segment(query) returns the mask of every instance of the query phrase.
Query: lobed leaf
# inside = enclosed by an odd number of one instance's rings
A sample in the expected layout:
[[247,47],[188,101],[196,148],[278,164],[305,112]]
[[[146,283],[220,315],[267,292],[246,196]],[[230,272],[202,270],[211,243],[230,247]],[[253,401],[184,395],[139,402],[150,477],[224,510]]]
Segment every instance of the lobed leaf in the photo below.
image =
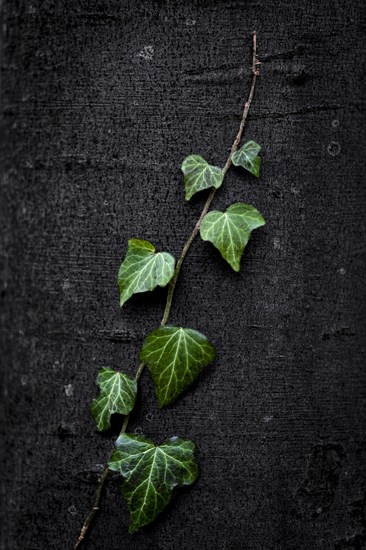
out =
[[240,259],[250,237],[252,231],[261,226],[265,225],[265,220],[261,215],[254,207],[244,203],[235,203],[228,208],[225,212],[215,211],[209,212],[203,219],[200,228],[200,232],[201,238],[205,241],[210,241],[220,252],[222,256],[237,273],[240,269]]
[[223,181],[224,176],[221,168],[210,165],[205,159],[198,155],[190,155],[184,159],[181,168],[184,175],[185,199],[188,200],[196,193],[205,189],[212,187],[219,188]]
[[122,496],[126,499],[131,518],[131,523],[129,527],[129,532],[134,532],[143,526],[153,521],[169,502],[171,498],[173,487],[192,484],[198,475],[198,466],[194,456],[195,445],[191,440],[175,437],[169,439],[159,446],[155,446],[151,440],[139,435],[121,434],[116,442],[116,449],[113,453],[108,465],[110,470],[119,472],[125,479],[121,487]]
[[137,390],[137,384],[135,380],[124,374],[116,371],[110,368],[101,368],[98,374],[97,383],[100,388],[100,393],[92,402],[90,408],[97,425],[98,430],[102,431],[109,428],[111,415],[115,413],[126,415],[133,409],[135,402]]
[[232,155],[232,161],[235,166],[241,166],[250,172],[257,177],[259,177],[260,171],[261,158],[257,156],[260,150],[261,150],[261,146],[253,141],[248,141],[237,151]]
[[171,254],[164,252],[156,253],[155,248],[149,241],[136,239],[130,239],[128,242],[128,249],[126,257],[120,267],[118,275],[118,285],[120,293],[120,303],[121,307],[133,294],[154,290],[157,286],[165,287],[173,277],[175,265],[175,259]]
[[199,375],[203,368],[215,360],[215,349],[205,336],[199,332],[191,329],[172,326],[165,326],[150,333],[145,340],[139,356],[140,360],[147,364],[152,376],[158,401],[160,407],[164,407],[175,400]]

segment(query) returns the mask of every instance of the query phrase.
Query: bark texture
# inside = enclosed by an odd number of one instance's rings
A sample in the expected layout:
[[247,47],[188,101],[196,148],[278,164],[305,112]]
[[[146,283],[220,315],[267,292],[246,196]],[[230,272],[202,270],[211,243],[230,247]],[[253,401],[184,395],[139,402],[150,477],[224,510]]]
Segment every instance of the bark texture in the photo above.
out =
[[235,274],[209,243],[195,242],[184,265],[170,321],[203,331],[217,347],[218,357],[190,391],[167,410],[159,411],[147,371],[142,378],[138,409],[129,428],[159,441],[176,433],[196,441],[202,475],[192,488],[177,491],[169,508],[154,525],[133,536],[127,534],[128,515],[115,478],[110,475],[98,515],[84,549],[102,550],[341,550],[366,548],[365,329],[365,193],[364,14],[363,1],[250,0],[157,2],[116,0],[6,0],[2,1],[1,276],[2,447],[1,550],[45,550],[70,548],[92,503],[98,477],[110,451],[115,431],[99,436],[89,413],[89,403],[96,393],[95,378],[99,366],[112,366],[134,374],[143,336],[158,325],[163,310],[165,290],[132,298],[120,311],[115,277],[129,237],[141,237],[178,256],[200,212],[203,195],[185,204],[180,163],[188,153],[199,153],[214,164],[223,164],[236,133],[250,81],[251,31],[256,28],[262,69],[244,137],[262,144],[262,176],[259,181],[240,170],[231,170],[213,205],[218,210],[236,201],[247,201],[260,210],[269,223],[254,234],[243,260],[241,274]]

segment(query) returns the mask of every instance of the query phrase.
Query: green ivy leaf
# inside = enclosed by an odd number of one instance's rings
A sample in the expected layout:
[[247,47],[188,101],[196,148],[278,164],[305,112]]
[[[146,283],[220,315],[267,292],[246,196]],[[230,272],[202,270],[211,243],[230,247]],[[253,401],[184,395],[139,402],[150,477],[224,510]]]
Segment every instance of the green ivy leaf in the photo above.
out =
[[160,407],[166,406],[177,398],[198,376],[205,366],[213,362],[215,358],[215,349],[205,336],[199,332],[191,329],[172,326],[165,326],[150,333],[145,340],[139,356],[140,360],[148,365],[152,376],[158,401]]
[[100,388],[100,393],[92,402],[90,408],[97,425],[98,430],[101,431],[108,429],[110,426],[110,418],[112,414],[117,413],[127,415],[134,407],[137,390],[137,384],[135,380],[124,374],[116,371],[110,368],[101,368],[98,374],[97,383]]
[[126,499],[131,517],[131,522],[128,532],[132,533],[154,520],[159,513],[167,506],[171,498],[173,487],[193,484],[198,474],[198,467],[194,455],[195,445],[191,440],[175,437],[169,439],[159,446],[155,446],[151,440],[139,435],[121,434],[116,442],[116,448],[109,462],[109,468],[120,473],[125,479],[121,488],[122,496]]
[[190,155],[184,159],[181,168],[184,175],[185,195],[185,199],[188,200],[196,193],[205,189],[212,187],[219,188],[223,181],[224,176],[221,168],[210,165],[205,159],[197,155]]
[[151,243],[145,240],[133,239],[128,240],[128,249],[126,257],[120,267],[118,277],[118,285],[120,292],[120,303],[121,307],[134,293],[138,293],[154,290],[157,286],[164,287],[169,283],[174,274],[175,260],[171,254],[164,252],[156,253],[155,248]]
[[261,160],[257,155],[261,149],[261,146],[253,141],[248,141],[237,151],[232,155],[232,161],[235,166],[241,166],[250,172],[257,177],[259,177]]
[[265,225],[265,220],[257,210],[253,207],[244,203],[235,203],[228,208],[225,212],[215,211],[210,212],[203,218],[200,229],[201,238],[205,241],[210,241],[220,252],[222,256],[237,273],[240,269],[240,260],[243,252],[246,246],[252,231],[261,226]]

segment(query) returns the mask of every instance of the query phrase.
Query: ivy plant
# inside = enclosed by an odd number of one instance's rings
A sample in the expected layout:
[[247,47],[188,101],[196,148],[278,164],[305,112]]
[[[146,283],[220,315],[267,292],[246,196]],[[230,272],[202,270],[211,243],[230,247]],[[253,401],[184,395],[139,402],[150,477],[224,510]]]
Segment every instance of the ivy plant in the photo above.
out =
[[152,378],[159,407],[164,407],[176,401],[199,376],[202,371],[215,360],[216,350],[208,337],[195,328],[172,326],[168,323],[176,285],[184,259],[197,235],[203,240],[211,243],[235,272],[239,271],[242,256],[252,232],[265,224],[264,218],[255,207],[243,202],[237,202],[228,206],[224,212],[209,209],[218,188],[220,188],[231,165],[241,167],[258,178],[260,174],[260,146],[253,140],[248,141],[239,148],[245,124],[254,93],[256,81],[259,74],[255,31],[253,37],[252,81],[249,96],[245,104],[238,132],[225,165],[221,168],[211,164],[200,155],[192,154],[183,159],[181,167],[184,177],[185,199],[190,200],[195,193],[210,190],[201,214],[177,261],[169,252],[157,251],[150,241],[135,238],[128,241],[127,251],[119,269],[118,278],[119,299],[121,307],[136,293],[152,291],[157,287],[168,287],[165,309],[160,325],[146,335],[139,354],[140,364],[134,379],[128,374],[107,366],[100,367],[97,379],[99,393],[89,406],[99,432],[110,428],[112,414],[124,415],[124,420],[112,454],[98,484],[93,506],[84,523],[74,549],[82,543],[99,505],[100,496],[109,471],[117,472],[121,477],[121,493],[126,502],[131,518],[129,532],[134,532],[153,521],[169,502],[175,487],[193,484],[198,474],[198,465],[195,456],[195,444],[189,439],[173,435],[159,445],[144,436],[127,433],[130,413],[135,406],[139,380],[146,365]]

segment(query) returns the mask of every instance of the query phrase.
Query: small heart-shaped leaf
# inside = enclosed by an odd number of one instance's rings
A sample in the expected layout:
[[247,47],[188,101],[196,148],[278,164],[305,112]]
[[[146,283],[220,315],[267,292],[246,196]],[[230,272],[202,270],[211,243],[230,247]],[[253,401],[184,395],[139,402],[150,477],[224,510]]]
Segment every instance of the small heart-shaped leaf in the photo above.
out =
[[165,326],[150,333],[145,340],[139,356],[140,360],[148,365],[152,376],[160,408],[174,401],[198,376],[205,366],[213,362],[215,358],[215,349],[205,336],[199,332],[191,329],[171,326]]
[[175,437],[170,438],[158,447],[149,439],[139,435],[121,434],[116,442],[116,448],[109,462],[109,469],[119,472],[124,478],[121,488],[122,496],[126,499],[131,518],[131,523],[129,527],[129,532],[133,533],[143,526],[153,521],[169,502],[174,487],[193,484],[198,474],[198,466],[194,456],[195,445],[191,440]]
[[134,407],[137,390],[137,385],[136,381],[125,374],[116,371],[110,368],[101,368],[98,374],[97,383],[100,388],[100,394],[91,402],[91,412],[96,422],[98,430],[101,431],[108,429],[110,426],[110,418],[112,414],[117,413],[127,415]]
[[121,307],[134,293],[139,293],[153,290],[158,286],[165,287],[173,277],[175,264],[175,259],[171,254],[164,252],[156,253],[155,248],[149,241],[136,239],[130,239],[128,242],[128,249],[126,257],[120,267],[118,277],[118,285],[120,293],[120,303]]
[[252,231],[261,226],[265,225],[265,220],[257,210],[253,207],[244,203],[235,203],[228,208],[225,212],[215,211],[209,212],[203,219],[200,228],[200,232],[201,238],[205,241],[210,241],[220,252],[222,256],[237,273],[240,269],[240,260],[243,252],[246,246]]
[[213,187],[218,188],[222,185],[224,175],[221,168],[210,165],[205,159],[198,155],[190,155],[184,159],[181,168],[184,174],[185,196],[186,200],[188,200],[196,193],[205,189]]
[[250,172],[257,177],[259,177],[261,160],[258,156],[259,151],[261,150],[261,146],[253,141],[248,141],[237,151],[232,155],[232,161],[235,166],[241,166]]

